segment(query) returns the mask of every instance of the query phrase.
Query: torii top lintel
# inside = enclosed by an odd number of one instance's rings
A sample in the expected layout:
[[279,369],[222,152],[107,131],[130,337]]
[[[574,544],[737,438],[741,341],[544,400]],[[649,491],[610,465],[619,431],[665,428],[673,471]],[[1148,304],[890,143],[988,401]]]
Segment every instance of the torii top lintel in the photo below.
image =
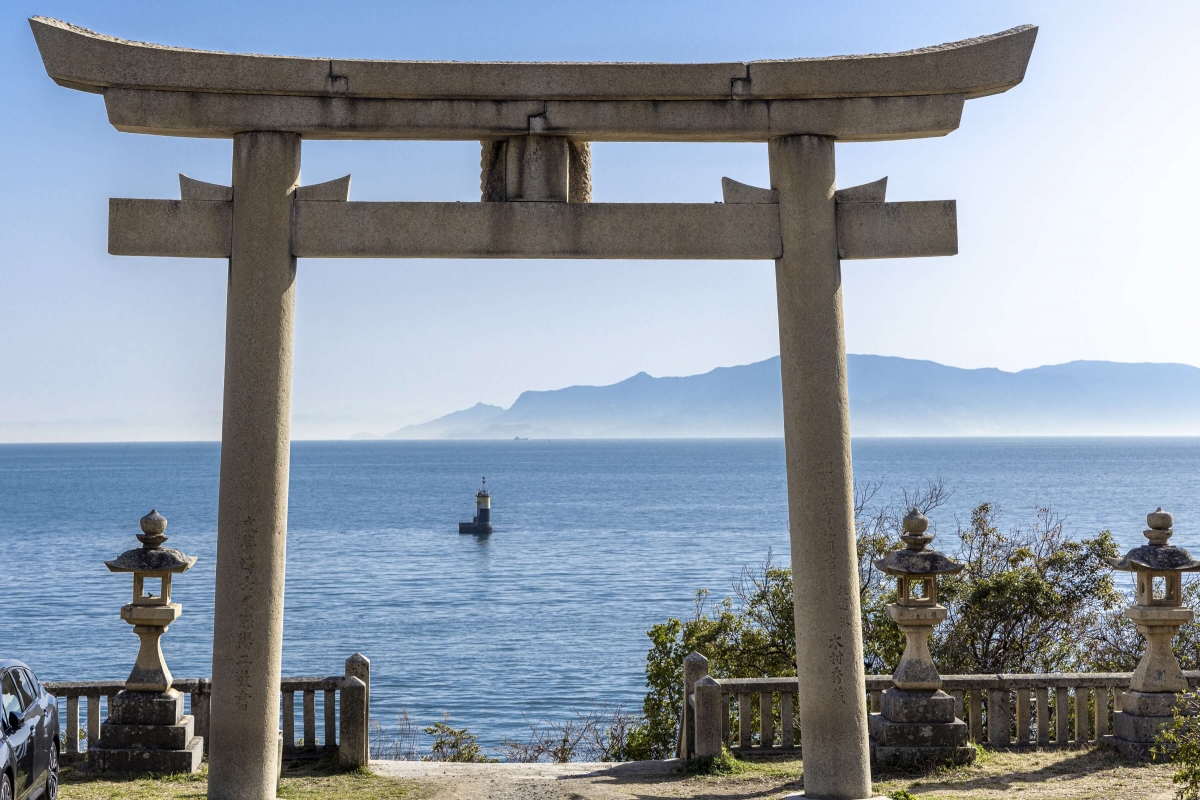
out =
[[228,137],[245,130],[281,130],[321,139],[489,139],[539,132],[587,141],[763,141],[776,136],[803,133],[827,135],[847,142],[943,136],[958,126],[964,100],[1006,91],[1023,80],[1038,28],[1024,25],[998,34],[893,54],[703,64],[446,62],[327,59],[234,54],[178,48],[121,40],[45,17],[29,20],[49,76],[65,87],[103,94],[111,123],[122,131],[194,137]]

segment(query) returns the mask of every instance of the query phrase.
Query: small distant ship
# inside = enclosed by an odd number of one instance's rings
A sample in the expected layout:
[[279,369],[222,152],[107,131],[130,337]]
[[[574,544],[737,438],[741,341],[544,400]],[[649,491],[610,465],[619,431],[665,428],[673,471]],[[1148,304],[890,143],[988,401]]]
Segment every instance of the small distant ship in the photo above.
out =
[[459,522],[459,534],[491,534],[493,529],[490,519],[490,495],[486,488],[486,477],[483,477],[480,490],[476,494],[476,514],[471,522]]

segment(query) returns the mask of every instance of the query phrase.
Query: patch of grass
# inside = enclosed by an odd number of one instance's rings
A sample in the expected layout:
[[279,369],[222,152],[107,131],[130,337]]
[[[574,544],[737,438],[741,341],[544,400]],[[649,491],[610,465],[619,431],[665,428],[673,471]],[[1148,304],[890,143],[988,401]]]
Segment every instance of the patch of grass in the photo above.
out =
[[743,761],[735,757],[727,747],[723,747],[720,756],[693,759],[684,766],[683,773],[690,775],[704,775],[720,777],[726,777],[762,771],[757,766]]
[[[332,800],[353,797],[357,800],[414,800],[420,796],[415,785],[376,775],[365,769],[345,771],[332,762],[291,763],[285,765],[278,797],[293,800]],[[204,800],[207,796],[207,764],[200,773],[134,778],[92,774],[73,768],[64,768],[61,774],[60,793],[61,800]]]
[[903,790],[923,800],[985,800],[1015,796],[1036,800],[1126,800],[1133,797],[1170,797],[1170,767],[1126,760],[1105,750],[1093,747],[1087,748],[980,751],[981,756],[974,765],[933,769],[923,776],[891,771],[876,775],[875,792],[891,798]]

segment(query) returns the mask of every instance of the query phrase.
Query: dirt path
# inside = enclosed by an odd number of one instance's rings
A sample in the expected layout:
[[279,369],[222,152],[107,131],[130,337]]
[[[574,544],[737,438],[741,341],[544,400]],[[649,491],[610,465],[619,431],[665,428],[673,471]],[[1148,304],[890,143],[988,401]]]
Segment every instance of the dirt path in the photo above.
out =
[[798,770],[794,768],[785,775],[773,776],[764,771],[737,776],[737,780],[681,775],[678,760],[655,762],[543,764],[454,764],[425,762],[373,761],[370,766],[377,774],[420,784],[430,800],[615,800],[671,798],[778,798],[790,784],[791,791],[798,791]]
[[[377,774],[421,786],[415,796],[432,800],[668,800],[679,798],[777,799],[802,789],[802,764],[798,761],[751,763],[740,774],[718,777],[681,774],[678,761],[615,764],[593,763],[553,764],[462,764],[378,761],[370,765]],[[902,788],[921,800],[999,800],[1017,797],[1038,800],[1174,800],[1170,765],[1149,765],[1126,761],[1098,749],[983,753],[977,765],[931,775],[882,775],[874,790],[884,796]]]

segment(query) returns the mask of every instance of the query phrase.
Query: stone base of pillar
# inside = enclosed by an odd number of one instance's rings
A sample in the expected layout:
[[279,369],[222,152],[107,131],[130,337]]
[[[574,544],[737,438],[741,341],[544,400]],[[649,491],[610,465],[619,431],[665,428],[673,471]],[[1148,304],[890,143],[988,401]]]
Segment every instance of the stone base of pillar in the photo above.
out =
[[122,691],[113,698],[108,719],[102,723],[99,743],[87,751],[89,770],[125,774],[153,774],[194,773],[199,771],[204,750],[202,738],[194,735],[194,717],[183,714],[183,695],[172,689],[165,692],[140,692]]
[[1114,714],[1113,734],[1103,737],[1101,743],[1127,757],[1148,760],[1152,757],[1150,751],[1160,730],[1171,722],[1178,695],[1172,692],[1146,692],[1130,691],[1125,694],[1122,704],[1123,710]]
[[943,691],[906,691],[893,688],[883,692],[881,713],[872,713],[869,717],[872,762],[880,766],[931,766],[941,764],[966,764],[974,761],[975,749],[967,745],[968,733],[967,724],[955,717],[955,700]]

